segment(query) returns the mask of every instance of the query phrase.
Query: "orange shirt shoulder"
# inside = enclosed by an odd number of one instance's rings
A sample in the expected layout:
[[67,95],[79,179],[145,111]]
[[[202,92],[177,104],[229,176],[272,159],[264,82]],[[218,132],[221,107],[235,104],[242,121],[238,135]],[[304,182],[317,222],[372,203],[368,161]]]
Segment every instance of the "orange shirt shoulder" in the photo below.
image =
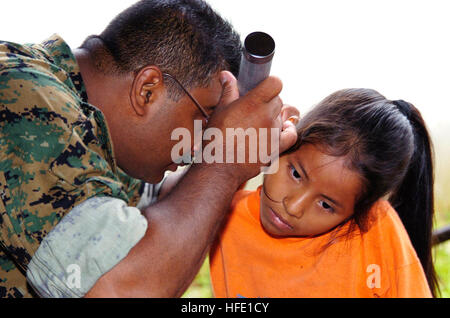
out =
[[324,246],[333,238],[333,232],[314,238],[273,238],[264,231],[259,220],[260,189],[254,192],[240,191],[236,194],[231,207],[231,212],[220,236],[210,251],[210,272],[215,297],[278,297],[431,297],[431,293],[419,260],[399,217],[387,201],[378,201],[369,212],[370,220],[367,232],[361,234],[358,230],[352,235],[345,238],[339,238],[324,250]]

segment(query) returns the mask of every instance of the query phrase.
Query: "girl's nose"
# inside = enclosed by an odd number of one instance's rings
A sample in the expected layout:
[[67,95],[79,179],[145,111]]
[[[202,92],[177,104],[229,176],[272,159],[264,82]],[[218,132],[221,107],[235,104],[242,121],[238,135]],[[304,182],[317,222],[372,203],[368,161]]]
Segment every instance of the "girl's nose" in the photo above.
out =
[[306,193],[300,194],[302,193],[296,193],[298,194],[290,195],[287,196],[282,200],[284,208],[288,214],[292,216],[297,218],[301,218],[303,216],[307,206],[308,198]]

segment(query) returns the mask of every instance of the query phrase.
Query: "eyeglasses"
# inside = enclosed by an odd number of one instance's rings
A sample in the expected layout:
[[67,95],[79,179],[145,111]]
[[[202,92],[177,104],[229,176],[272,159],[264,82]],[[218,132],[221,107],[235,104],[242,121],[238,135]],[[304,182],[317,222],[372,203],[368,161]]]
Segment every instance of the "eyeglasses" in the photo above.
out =
[[200,104],[188,91],[176,78],[168,73],[161,73],[165,76],[166,76],[174,81],[186,94],[193,102],[200,111],[207,121],[211,118],[210,117],[203,107]]

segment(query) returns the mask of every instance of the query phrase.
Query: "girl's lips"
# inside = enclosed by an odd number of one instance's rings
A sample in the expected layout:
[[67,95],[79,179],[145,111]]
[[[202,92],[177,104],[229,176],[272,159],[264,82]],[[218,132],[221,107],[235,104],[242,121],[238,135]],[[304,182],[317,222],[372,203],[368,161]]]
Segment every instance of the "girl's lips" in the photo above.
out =
[[281,230],[293,230],[293,227],[285,220],[274,211],[273,212],[272,208],[269,208],[269,215],[270,219],[273,224],[274,225]]

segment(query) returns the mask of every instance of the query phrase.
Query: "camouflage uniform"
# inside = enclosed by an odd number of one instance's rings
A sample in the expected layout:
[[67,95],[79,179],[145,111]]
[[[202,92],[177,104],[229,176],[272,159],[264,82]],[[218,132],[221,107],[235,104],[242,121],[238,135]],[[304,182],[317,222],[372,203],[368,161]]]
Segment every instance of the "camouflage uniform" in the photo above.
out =
[[67,44],[55,34],[41,44],[18,45],[14,43],[0,42],[0,201],[0,297],[30,297],[35,296],[26,281],[27,266],[43,239],[70,210],[90,198],[106,196],[121,199],[131,206],[137,205],[144,183],[128,176],[119,169],[114,158],[110,137],[104,116],[98,109],[87,103],[87,95],[76,60]]

